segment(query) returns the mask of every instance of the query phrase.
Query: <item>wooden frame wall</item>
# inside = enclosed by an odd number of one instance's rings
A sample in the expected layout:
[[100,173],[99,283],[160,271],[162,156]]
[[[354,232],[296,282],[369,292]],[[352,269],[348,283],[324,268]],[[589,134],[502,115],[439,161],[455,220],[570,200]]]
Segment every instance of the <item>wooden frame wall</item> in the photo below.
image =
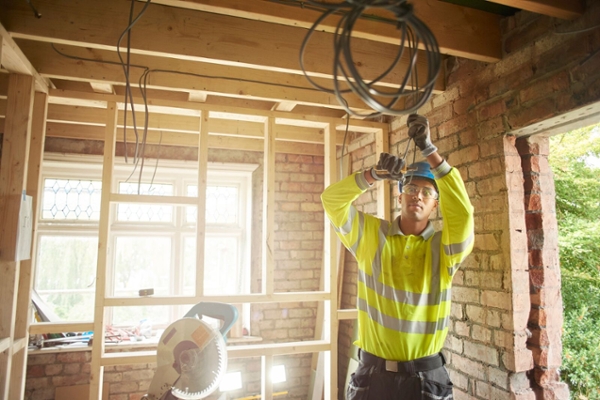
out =
[[[325,222],[324,290],[308,292],[274,292],[274,261],[273,254],[275,194],[273,189],[275,152],[283,152],[319,155],[325,155],[325,185],[337,181],[336,147],[346,126],[346,120],[321,117],[299,116],[277,111],[261,111],[229,107],[217,107],[185,102],[150,100],[151,106],[198,111],[199,115],[195,143],[191,144],[187,137],[182,145],[195,145],[199,148],[198,169],[205,172],[208,159],[208,147],[222,147],[223,139],[208,134],[211,127],[223,125],[222,116],[263,121],[264,181],[263,204],[263,289],[261,294],[214,296],[203,296],[204,211],[205,207],[206,172],[198,174],[199,197],[195,198],[163,196],[125,195],[102,191],[95,313],[94,322],[66,323],[42,323],[29,326],[29,318],[23,318],[25,330],[16,341],[13,331],[16,312],[4,313],[9,307],[3,306],[0,344],[3,351],[1,370],[6,378],[1,382],[5,393],[23,394],[27,338],[28,334],[92,330],[98,333],[95,337],[103,337],[106,307],[122,306],[191,304],[203,301],[216,301],[240,303],[316,301],[325,304],[324,321],[317,321],[323,328],[323,338],[309,341],[237,346],[228,347],[229,358],[262,357],[262,398],[271,398],[273,392],[269,374],[265,373],[273,365],[273,357],[279,355],[323,352],[325,356],[324,382],[326,399],[337,399],[337,330],[339,319],[355,318],[356,311],[338,311],[337,239],[329,223]],[[106,270],[111,204],[127,202],[178,205],[194,205],[198,207],[197,266],[196,296],[159,296],[132,298],[106,296]],[[120,96],[70,92],[50,89],[47,97],[40,97],[40,109],[35,112],[35,131],[44,131],[48,98],[53,102],[76,104],[90,102],[104,107],[104,133],[105,149],[102,181],[105,188],[111,187],[116,142],[119,131],[119,103],[123,101]],[[101,399],[104,366],[156,362],[156,351],[113,353],[105,353],[104,340],[94,340],[92,349],[90,399]],[[28,159],[29,136],[25,134],[19,142],[22,150],[2,158],[2,194],[3,202],[9,198],[5,193],[19,190],[25,183],[25,172],[11,166],[16,158]],[[3,304],[29,303],[32,279],[30,271],[17,289],[8,283],[17,284],[18,273],[14,263],[2,260],[3,269],[13,269],[13,278],[1,281]],[[350,120],[350,131],[375,133],[378,149],[386,149],[387,124],[357,120]],[[314,134],[305,146],[288,141],[295,139],[284,133],[296,127],[310,127],[322,130],[320,142],[325,145],[315,146]],[[17,86],[28,86],[31,95],[9,92],[8,107],[15,102],[33,103],[33,81],[31,77],[13,76]],[[44,135],[36,141],[37,174],[30,175],[31,182],[30,189],[39,185],[39,166]],[[5,141],[19,131],[23,135],[31,130],[23,126],[12,128],[7,118],[7,130]],[[382,186],[377,195],[384,202],[390,187]],[[10,188],[4,182],[8,179],[15,181]],[[13,245],[3,240],[2,249]],[[6,232],[13,232],[8,225],[3,223]],[[174,135],[173,144],[182,137]],[[19,293],[26,293],[22,300],[18,299]],[[242,145],[251,143],[238,138]],[[32,117],[25,118],[31,126]],[[315,153],[315,148],[320,148],[321,154]],[[19,106],[20,110],[32,108]],[[4,212],[3,221],[9,216]],[[255,143],[248,147],[254,150]],[[214,112],[217,118],[210,117]]]

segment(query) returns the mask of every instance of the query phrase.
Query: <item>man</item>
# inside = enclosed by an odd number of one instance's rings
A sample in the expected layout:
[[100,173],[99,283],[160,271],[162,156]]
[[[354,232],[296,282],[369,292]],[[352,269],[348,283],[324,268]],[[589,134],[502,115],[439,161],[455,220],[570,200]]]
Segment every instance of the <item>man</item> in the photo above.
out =
[[[474,235],[473,210],[459,172],[448,164],[438,153],[431,141],[428,122],[425,117],[414,114],[408,117],[409,134],[427,161],[414,164],[403,174],[404,160],[383,152],[376,168],[358,172],[327,188],[321,197],[325,211],[342,242],[355,257],[358,263],[358,338],[355,343],[359,348],[360,364],[353,374],[347,390],[347,399],[381,400],[392,399],[452,399],[452,387],[441,351],[448,331],[452,278],[459,265],[472,250]],[[351,203],[368,189],[375,181],[384,179],[399,180],[401,215],[392,223],[357,211]],[[439,205],[444,223],[442,231],[436,232],[428,218]]]

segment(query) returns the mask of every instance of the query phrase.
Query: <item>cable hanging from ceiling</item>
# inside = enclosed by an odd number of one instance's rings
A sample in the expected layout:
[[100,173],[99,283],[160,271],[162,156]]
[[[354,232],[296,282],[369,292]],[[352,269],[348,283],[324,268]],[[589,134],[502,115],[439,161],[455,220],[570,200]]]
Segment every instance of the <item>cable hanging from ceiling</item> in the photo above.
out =
[[[441,66],[441,57],[438,44],[430,29],[419,19],[414,14],[412,5],[405,0],[347,0],[341,3],[331,3],[312,0],[306,0],[301,2],[324,10],[323,14],[316,20],[305,36],[300,51],[300,66],[308,81],[317,89],[335,95],[341,106],[351,115],[362,117],[373,117],[381,115],[400,115],[414,113],[428,101],[433,91]],[[372,80],[364,79],[357,65],[361,64],[354,59],[351,42],[355,25],[359,19],[376,19],[382,22],[395,24],[399,35],[399,46],[394,58],[384,71]],[[308,44],[320,24],[328,17],[335,14],[341,16],[334,32],[333,49],[333,87],[326,87],[317,83],[305,67],[305,60]],[[367,114],[351,108],[346,98],[353,93],[358,96],[374,112]],[[368,11],[373,9],[386,10],[394,17],[387,19],[367,15]],[[417,66],[422,57],[426,60],[426,78],[419,79]],[[401,75],[400,82],[388,82],[390,74]],[[424,50],[417,51],[418,47]]]

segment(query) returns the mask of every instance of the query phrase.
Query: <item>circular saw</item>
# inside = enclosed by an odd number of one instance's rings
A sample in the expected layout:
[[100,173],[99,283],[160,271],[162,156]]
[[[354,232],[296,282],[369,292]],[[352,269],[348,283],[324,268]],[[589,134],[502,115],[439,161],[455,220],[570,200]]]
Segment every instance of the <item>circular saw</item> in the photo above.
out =
[[[149,388],[149,392],[143,398],[149,400],[192,400],[205,398],[216,390],[227,369],[227,360],[225,336],[237,318],[237,308],[221,303],[199,303],[187,313],[185,317],[174,322],[166,328],[160,338],[157,349],[157,369]],[[223,319],[224,324],[220,331],[214,328],[201,319],[202,315]]]

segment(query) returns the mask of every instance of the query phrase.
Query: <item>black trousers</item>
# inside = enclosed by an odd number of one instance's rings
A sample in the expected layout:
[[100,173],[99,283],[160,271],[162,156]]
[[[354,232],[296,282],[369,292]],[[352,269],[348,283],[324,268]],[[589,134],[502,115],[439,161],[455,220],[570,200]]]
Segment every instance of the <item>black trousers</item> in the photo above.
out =
[[427,371],[399,372],[387,371],[385,362],[375,362],[371,356],[366,360],[362,356],[358,367],[352,375],[346,391],[346,400],[395,400],[399,399],[414,400],[453,400],[453,386],[446,369],[443,365]]

